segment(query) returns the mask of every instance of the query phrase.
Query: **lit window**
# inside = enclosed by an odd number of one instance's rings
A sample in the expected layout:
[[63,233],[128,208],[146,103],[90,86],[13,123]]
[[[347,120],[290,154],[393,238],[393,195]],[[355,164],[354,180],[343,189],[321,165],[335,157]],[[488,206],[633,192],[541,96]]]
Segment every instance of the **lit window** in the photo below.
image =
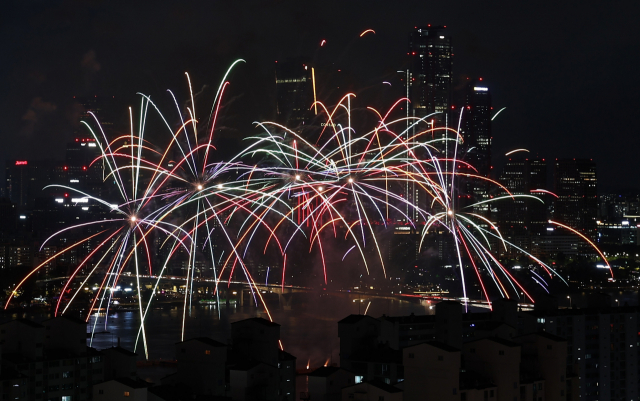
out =
[[124,397],[129,397],[130,396],[130,392],[126,391],[124,393]]
[[212,354],[211,353],[211,351],[209,350],[205,350],[205,354],[208,355]]

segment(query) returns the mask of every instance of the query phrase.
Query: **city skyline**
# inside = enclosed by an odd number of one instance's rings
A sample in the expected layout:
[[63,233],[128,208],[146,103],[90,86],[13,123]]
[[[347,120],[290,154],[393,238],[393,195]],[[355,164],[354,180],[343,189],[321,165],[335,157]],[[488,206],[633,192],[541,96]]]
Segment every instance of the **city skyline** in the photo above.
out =
[[[358,215],[358,220],[365,226],[382,225],[386,227],[387,223],[393,225],[415,225],[426,224],[428,228],[432,219],[438,220],[439,224],[448,224],[446,215],[452,216],[463,215],[465,207],[472,203],[482,201],[480,205],[474,205],[473,210],[476,214],[472,218],[488,219],[476,226],[473,222],[476,229],[483,230],[491,228],[487,223],[494,224],[489,222],[488,217],[493,219],[500,214],[502,206],[496,208],[490,207],[495,203],[491,199],[500,195],[500,189],[490,187],[498,183],[492,182],[490,186],[487,178],[498,178],[498,171],[491,171],[496,163],[499,167],[501,162],[495,163],[496,156],[492,159],[493,138],[492,117],[505,110],[493,108],[495,95],[492,84],[488,84],[482,77],[471,79],[465,78],[463,87],[456,90],[453,77],[452,61],[454,57],[455,39],[447,30],[446,26],[434,26],[427,24],[426,26],[416,27],[405,32],[405,42],[408,48],[406,70],[398,70],[394,71],[395,79],[389,78],[390,82],[385,80],[377,86],[387,87],[400,86],[401,90],[406,93],[411,101],[409,108],[405,103],[399,103],[399,115],[407,115],[406,127],[411,127],[411,118],[427,116],[432,113],[437,113],[434,120],[421,122],[435,130],[433,136],[440,142],[441,150],[447,156],[443,159],[439,157],[433,157],[427,148],[413,152],[407,157],[408,163],[401,171],[408,179],[387,185],[388,178],[386,171],[384,175],[384,199],[382,203],[386,213],[382,214],[377,206],[372,209],[377,209],[379,215],[362,218],[360,214],[360,208],[364,212],[366,206],[359,200],[358,189],[354,193],[355,197],[353,201]],[[7,161],[6,176],[7,194],[11,196],[11,200],[18,203],[18,212],[33,210],[33,215],[19,215],[20,219],[25,220],[33,218],[41,223],[39,228],[41,231],[40,236],[49,231],[54,231],[52,227],[62,224],[59,217],[49,217],[57,214],[56,207],[72,204],[76,207],[78,202],[74,202],[72,198],[68,199],[67,188],[77,187],[86,193],[99,196],[103,186],[100,182],[100,165],[89,166],[90,161],[99,154],[94,142],[85,145],[95,145],[88,154],[85,150],[91,150],[89,146],[85,147],[83,153],[79,151],[85,143],[83,138],[81,144],[76,143],[82,135],[82,127],[74,130],[76,135],[75,141],[68,142],[66,159],[63,166],[46,163],[41,166],[35,165],[27,160]],[[585,159],[575,159],[561,158],[556,160],[555,176],[560,171],[557,166],[566,165],[566,172],[569,185],[557,194],[561,197],[555,201],[548,202],[547,211],[537,211],[537,228],[526,227],[531,218],[527,211],[530,205],[522,204],[525,209],[515,212],[510,221],[525,225],[520,227],[509,226],[509,219],[499,222],[500,228],[508,233],[508,239],[516,241],[520,247],[528,252],[534,250],[539,251],[544,248],[544,254],[559,253],[557,241],[552,238],[534,240],[532,236],[540,237],[544,230],[555,230],[549,224],[557,224],[550,221],[546,222],[545,217],[552,218],[571,227],[576,230],[575,234],[584,233],[592,240],[596,241],[596,222],[598,210],[596,183],[603,180],[597,178],[595,167],[596,163],[588,161],[590,171],[588,173],[581,171],[580,163]],[[311,101],[316,98],[316,71],[326,69],[329,64],[316,53],[309,64],[303,54],[293,58],[287,58],[271,64],[275,79],[276,98],[271,105],[272,112],[277,120],[288,126],[300,135],[300,140],[313,138],[308,145],[316,140],[312,135],[322,134],[326,128],[325,124],[319,124],[318,117],[313,117],[313,113],[305,110]],[[314,156],[309,160],[312,166],[309,170],[305,166],[298,171],[298,147],[304,160],[305,156],[305,150],[302,144],[296,145],[294,140],[292,153],[283,152],[281,144],[273,143],[279,148],[280,156],[271,161],[262,160],[259,167],[260,175],[273,178],[275,173],[290,168],[294,164],[285,164],[279,167],[274,167],[290,156],[294,156],[295,160],[296,172],[292,183],[287,182],[289,173],[284,173],[282,182],[278,181],[278,185],[284,184],[283,189],[290,194],[291,188],[297,189],[297,185],[310,185],[309,189],[316,191],[316,185],[322,184],[333,186],[343,178],[338,168],[329,174],[335,174],[336,182],[324,181],[328,178],[325,172],[313,171],[320,165],[315,165],[313,160]],[[93,119],[86,113],[90,110],[97,115],[97,119],[103,122],[103,127],[107,132],[107,137],[124,132],[122,122],[118,123],[120,112],[116,111],[121,104],[121,100],[115,96],[95,96],[74,96],[74,102],[83,107],[76,112],[85,112],[84,118]],[[341,99],[345,110],[354,110],[363,109],[363,104],[356,104],[356,98],[361,94],[361,90],[356,86],[363,81],[357,79],[353,82],[340,78],[332,78],[330,73],[324,72],[318,76],[325,79],[332,85],[327,96],[331,99],[336,93],[340,96],[344,90],[355,89],[356,95]],[[378,176],[382,171],[379,166],[369,170],[366,166],[361,170],[360,163],[353,165],[351,154],[365,149],[356,143],[359,138],[352,143],[352,136],[350,131],[348,142],[337,140],[339,151],[347,156],[337,163],[346,163],[343,167],[345,172],[358,171],[354,177],[349,179],[348,184],[358,180],[357,174],[371,173]],[[210,179],[204,176],[209,150],[198,163],[203,162],[202,173],[195,173],[200,167],[193,166],[194,177],[182,177],[179,171],[168,173],[175,179],[187,182],[198,181],[198,190],[211,191],[210,195],[218,196],[220,188],[216,187]],[[224,137],[229,135],[228,131],[231,131],[231,136],[240,131],[239,129],[234,130],[225,125],[226,114],[233,114],[233,105],[236,99],[231,92],[230,99],[215,106],[216,116],[213,120],[215,122],[220,117],[216,127],[216,137]],[[411,239],[422,230],[414,227],[414,229],[404,230],[397,230],[393,234],[403,234],[405,245],[411,247],[415,247],[415,260],[424,259],[425,255],[421,255],[419,243],[426,240],[426,243],[445,248],[453,244],[445,245],[445,239],[427,238],[427,230],[419,234],[420,241],[413,240],[414,246],[407,243],[405,234],[411,234]],[[55,194],[50,192],[47,200],[40,200],[40,205],[34,209],[34,199],[37,195],[37,188],[32,188],[34,183],[52,183],[59,186]],[[449,137],[441,129],[443,125],[454,125],[460,114],[460,134],[464,142],[458,152],[458,144],[454,146]],[[74,220],[92,219],[96,217],[95,212],[88,213],[96,209],[87,204],[83,204],[81,210],[77,209],[78,216],[67,216],[67,224]],[[524,190],[517,188],[519,200],[529,196],[534,191],[547,191],[556,188],[551,187],[551,183],[547,179],[546,184]],[[428,169],[434,168],[434,174],[441,175],[439,184],[427,177],[430,173],[414,173],[411,169],[423,163],[427,164]],[[299,209],[301,196],[307,196],[305,192],[293,195],[299,204],[294,208],[298,225],[307,220],[306,212],[302,212],[305,208]],[[199,98],[203,96],[206,101],[206,95],[202,95],[208,88],[195,86],[194,91],[191,78],[187,74],[188,87],[195,92],[196,106],[204,102]],[[236,81],[244,82],[241,75],[230,68],[229,73],[233,72],[233,77],[220,86],[220,91],[226,90],[228,82],[232,88]],[[389,255],[402,254],[406,251],[397,251],[403,247],[397,247],[392,240],[384,239],[383,248],[389,246]],[[378,34],[372,29],[366,29],[354,40],[358,43]],[[136,189],[145,172],[137,168],[132,174],[131,179]],[[376,241],[376,252],[384,274],[386,278],[385,264],[383,254],[388,251],[382,251]],[[154,142],[154,130],[151,121],[147,130],[151,132],[151,143],[161,148],[165,146],[165,141]],[[590,201],[579,208],[582,217],[576,215],[576,206],[579,198],[584,198],[585,193]],[[449,171],[457,170],[456,175],[462,175],[454,192],[453,178],[448,178]],[[135,221],[137,211],[131,210],[118,210],[112,206],[111,211],[117,210],[118,213],[123,213]],[[166,153],[170,160],[176,157],[181,158],[177,149],[170,149],[173,145],[169,144]],[[118,185],[120,194],[124,196],[123,205],[130,205],[124,190],[125,181],[120,181]],[[571,184],[583,180],[583,176],[587,178],[589,190],[587,195],[579,184],[578,186]],[[219,145],[219,156],[224,162],[229,156],[229,150]],[[385,149],[385,153],[391,150],[396,153],[397,147],[389,147],[394,141],[381,145],[378,137],[378,145]],[[571,248],[566,248],[571,255],[579,249],[573,245],[577,240],[567,238],[565,242],[571,242]],[[472,163],[467,167],[455,166],[455,162],[450,162],[458,156],[464,163]],[[164,155],[157,166],[161,169],[168,168],[173,170],[172,161],[167,164],[163,164]],[[473,241],[473,247],[476,251],[484,252],[491,248],[490,242],[486,241],[489,248],[478,247]],[[322,267],[325,285],[327,282],[326,265],[323,253],[322,258]],[[246,64],[246,60],[238,60],[232,65],[240,69]],[[306,183],[302,175],[310,177],[318,173],[322,174]],[[423,135],[422,129],[412,128],[411,136],[416,134]],[[369,273],[365,256],[359,245],[365,269]],[[516,232],[527,237],[522,244],[517,241],[524,241],[516,238]],[[369,228],[372,238],[383,234],[374,232],[373,228]],[[101,139],[96,138],[88,141],[98,141],[98,145],[103,150],[106,145],[100,145]],[[319,44],[319,49],[329,45],[324,39]],[[371,101],[375,105],[379,104],[381,100],[374,96]],[[145,121],[139,127],[147,126],[146,120],[141,109],[141,119]],[[160,185],[154,192],[160,189],[164,183],[153,180],[154,185]],[[367,194],[370,200],[376,202],[382,200]],[[286,256],[282,269],[282,281],[284,286],[284,275]],[[124,139],[123,149],[128,148],[126,136],[119,139]],[[400,153],[395,156],[397,162],[405,157]],[[321,151],[311,150],[310,155],[319,155]],[[399,188],[394,188],[395,184],[407,187],[398,192]],[[154,163],[153,158],[143,160],[143,163]],[[263,272],[268,278],[268,269],[262,265]],[[372,150],[367,147],[369,153],[374,161],[377,156],[373,156]],[[48,176],[45,170],[53,168],[54,172]],[[413,265],[412,260],[405,260],[402,264]],[[113,205],[111,200],[101,200],[102,203]],[[351,127],[351,114],[345,121]],[[451,191],[451,197],[461,199],[457,201],[448,200]],[[611,224],[621,224],[621,221],[606,221]],[[231,172],[230,166],[226,166],[222,171]],[[251,172],[248,176],[247,187],[253,175]],[[364,232],[362,232],[362,238],[363,246],[366,241]],[[328,88],[318,89],[319,93],[326,92]],[[262,143],[272,142],[274,137],[269,138]],[[547,248],[539,244],[543,242],[550,244]],[[460,267],[464,264],[461,259],[456,262]],[[320,189],[318,196],[323,196],[324,189]],[[462,284],[463,292],[466,291],[463,277]],[[187,136],[186,140],[189,148],[192,147]],[[248,152],[243,156],[253,155],[254,151]],[[559,187],[557,178],[554,183],[554,187]],[[343,255],[343,261],[352,248]],[[344,210],[347,215],[355,211]],[[179,102],[185,102],[176,100],[176,105],[179,110]],[[411,251],[404,256],[410,259]],[[396,259],[392,264],[401,265]],[[247,161],[239,154],[239,160]],[[138,158],[147,158],[139,153]],[[229,121],[240,121],[232,117]],[[107,214],[106,209],[98,213]],[[380,190],[374,186],[368,189]],[[471,258],[471,251],[467,249],[467,252]],[[343,71],[339,68],[336,75]],[[48,156],[56,153],[49,151]],[[31,230],[37,230],[35,224]],[[464,227],[465,233],[471,234]],[[384,98],[382,104],[389,100]],[[331,123],[330,125],[335,129],[335,124]],[[483,262],[488,266],[486,258]],[[110,157],[105,155],[107,162]],[[186,189],[188,194],[192,189]],[[87,198],[84,203],[90,203]],[[424,144],[416,143],[419,147]],[[360,46],[354,42],[353,46]],[[162,100],[160,100],[160,107],[162,107]],[[29,182],[28,186],[22,182]],[[40,214],[42,218],[35,218]],[[455,237],[455,230],[451,229]],[[456,253],[460,255],[460,248]],[[586,253],[582,249],[579,253]],[[489,300],[488,296],[485,292],[485,297]],[[409,137],[406,132],[403,136]],[[372,89],[367,87],[364,91]],[[146,205],[147,201],[140,203]],[[48,219],[52,221],[45,224]],[[404,106],[407,111],[402,111]],[[214,131],[212,124],[211,133]],[[569,172],[572,168],[576,171]],[[431,206],[426,205],[431,201]],[[440,217],[443,212],[445,217]],[[228,104],[232,105],[228,110]],[[416,139],[417,142],[424,139]],[[118,157],[124,156],[118,153]],[[237,175],[238,167],[235,167]],[[303,129],[306,123],[307,128]],[[381,160],[384,166],[385,161]],[[221,113],[216,112],[221,109]],[[282,138],[286,138],[286,133]],[[473,238],[469,241],[477,240]],[[37,169],[39,173],[35,173]]]
[[[454,87],[471,78],[483,77],[491,89],[495,108],[508,107],[495,121],[493,129],[496,167],[507,161],[499,159],[510,149],[523,147],[542,158],[593,158],[598,165],[599,183],[605,190],[637,187],[619,172],[638,170],[638,160],[633,157],[638,139],[633,133],[633,117],[638,109],[632,90],[638,79],[631,69],[637,45],[623,20],[633,14],[623,2],[617,6],[585,4],[572,8],[567,4],[550,12],[531,5],[529,10],[498,3],[489,5],[447,4],[422,5],[408,1],[406,6],[417,11],[408,15],[400,7],[377,5],[363,9],[358,1],[341,6],[342,13],[327,17],[330,6],[297,5],[291,2],[253,3],[262,13],[259,19],[240,6],[219,6],[196,3],[181,7],[161,4],[152,9],[105,7],[95,4],[74,7],[64,4],[23,3],[11,2],[4,16],[6,34],[0,45],[11,56],[0,72],[8,89],[0,99],[3,149],[0,160],[47,155],[52,148],[64,152],[64,143],[72,137],[78,115],[73,108],[73,95],[112,95],[135,107],[135,91],[145,92],[159,98],[167,88],[184,93],[183,73],[188,70],[198,88],[215,85],[220,73],[234,57],[246,58],[247,64],[234,73],[237,78],[228,89],[234,101],[228,105],[229,135],[245,135],[255,132],[250,123],[274,117],[273,62],[300,55],[315,58],[322,69],[315,72],[326,79],[317,92],[323,101],[339,92],[332,84],[351,81],[355,93],[387,105],[403,94],[400,85],[390,87],[381,83],[406,65],[407,34],[415,25],[444,24],[454,46]],[[176,21],[193,20],[198,28],[183,30],[161,16],[168,10],[176,10]],[[599,141],[614,135],[626,146],[601,145]],[[131,16],[137,11],[149,17],[134,21]],[[156,16],[164,23],[161,33],[153,22]],[[376,31],[361,38],[359,34],[368,28]],[[608,43],[595,53],[593,44]],[[554,142],[557,154],[551,154],[550,144]]]
[[0,213],[0,398],[37,401],[324,400],[578,401],[639,400],[640,292],[640,137],[634,124],[639,112],[637,65],[640,49],[634,30],[640,3],[601,4],[592,0],[548,6],[507,2],[327,1],[157,2],[9,0],[0,19],[0,89]]

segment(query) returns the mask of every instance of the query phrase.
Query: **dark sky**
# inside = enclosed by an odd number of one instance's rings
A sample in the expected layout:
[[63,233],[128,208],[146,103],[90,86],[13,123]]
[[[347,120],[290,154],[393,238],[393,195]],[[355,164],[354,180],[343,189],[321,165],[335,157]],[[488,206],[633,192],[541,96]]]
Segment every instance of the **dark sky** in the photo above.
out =
[[[145,92],[162,103],[169,100],[166,89],[171,89],[183,101],[188,94],[184,71],[190,72],[195,92],[207,84],[211,94],[228,66],[238,57],[248,61],[233,72],[224,112],[228,135],[242,136],[252,132],[251,121],[273,118],[274,102],[273,61],[303,54],[317,62],[321,97],[330,100],[341,91],[324,82],[350,82],[348,86],[358,94],[358,105],[390,106],[401,94],[400,86],[381,85],[406,63],[407,37],[412,27],[433,24],[446,25],[454,45],[454,75],[459,83],[470,77],[483,77],[492,90],[494,108],[508,107],[494,123],[494,163],[500,165],[505,151],[523,147],[545,158],[566,157],[595,158],[602,190],[640,187],[639,129],[640,91],[640,35],[637,24],[640,1],[564,1],[560,2],[486,1],[403,1],[351,0],[315,2],[296,0],[268,1],[178,1],[4,0],[0,20],[0,164],[9,158],[63,158],[65,142],[72,138],[77,116],[73,106],[73,95],[116,96],[124,120],[129,105],[137,107],[136,92]],[[377,33],[359,38],[359,34],[370,27]],[[322,38],[328,43],[320,49]]]

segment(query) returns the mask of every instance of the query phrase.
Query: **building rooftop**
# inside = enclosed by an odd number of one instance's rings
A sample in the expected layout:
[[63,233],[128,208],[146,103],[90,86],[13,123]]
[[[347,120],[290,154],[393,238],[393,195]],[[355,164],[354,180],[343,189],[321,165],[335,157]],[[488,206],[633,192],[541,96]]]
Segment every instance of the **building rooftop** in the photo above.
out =
[[522,335],[514,338],[514,340],[518,340],[531,336],[540,336],[556,342],[564,342],[568,341],[564,338],[544,331],[539,331],[539,332]]
[[476,325],[474,326],[476,330],[485,330],[489,331],[494,330],[502,326],[506,326],[512,328],[514,327],[506,323],[498,321],[481,321],[474,324]]
[[616,307],[605,306],[597,308],[582,308],[560,309],[540,310],[536,310],[525,312],[531,315],[537,317],[566,316],[577,316],[590,315],[605,314],[628,313],[638,313],[640,307],[636,306],[624,306]]
[[510,347],[519,347],[522,345],[517,343],[507,340],[496,337],[485,337],[487,338],[483,338],[467,342],[466,344],[470,344],[475,342],[489,340],[487,341],[492,341],[505,346]]
[[25,319],[19,318],[21,319],[17,319],[11,320],[2,324],[2,325],[6,325],[14,322],[21,323],[34,328],[44,328],[44,326],[40,324],[27,319]]
[[373,380],[366,383],[378,388],[388,393],[396,393],[403,392],[403,390],[388,384],[387,384],[380,380],[376,379]]
[[151,384],[145,381],[141,380],[136,380],[129,378],[123,377],[125,378],[118,378],[113,380],[134,389],[141,388],[149,387],[152,385]]
[[364,319],[369,319],[378,320],[368,315],[356,315],[352,314],[343,319],[338,322],[338,324],[353,324],[358,322]]
[[468,312],[462,314],[462,320],[466,322],[473,321],[477,322],[478,321],[483,321],[492,320],[494,317],[493,313],[489,312]]
[[438,348],[447,352],[456,352],[460,351],[459,349],[439,341],[431,341],[424,343],[434,347]]
[[285,351],[281,350],[279,350],[278,359],[281,360],[296,360],[296,357],[289,353]]
[[102,352],[111,352],[111,351],[120,353],[124,355],[131,356],[137,356],[137,354],[128,350],[125,349],[119,346],[114,347],[108,348],[102,350]]
[[405,316],[388,316],[384,315],[378,319],[381,320],[388,321],[392,323],[406,324],[421,323],[435,323],[436,319],[435,320],[435,315],[417,315],[412,314]]

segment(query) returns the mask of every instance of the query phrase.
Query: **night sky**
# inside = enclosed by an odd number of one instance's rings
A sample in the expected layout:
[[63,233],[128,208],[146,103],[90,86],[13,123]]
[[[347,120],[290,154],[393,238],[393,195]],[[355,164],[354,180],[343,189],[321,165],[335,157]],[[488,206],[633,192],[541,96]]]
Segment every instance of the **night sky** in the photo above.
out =
[[[72,96],[114,96],[120,103],[124,123],[130,105],[137,109],[136,91],[148,94],[167,110],[172,110],[167,88],[184,101],[189,93],[184,72],[190,73],[195,93],[204,88],[201,102],[216,89],[227,67],[238,57],[248,61],[233,71],[224,109],[223,135],[237,138],[256,132],[251,122],[273,118],[275,106],[274,61],[297,56],[308,57],[318,65],[320,99],[330,103],[345,90],[355,91],[360,106],[388,107],[403,94],[395,71],[406,66],[409,30],[429,24],[446,25],[454,46],[454,74],[456,86],[462,86],[467,77],[483,77],[492,92],[494,108],[508,107],[494,122],[494,165],[501,166],[506,151],[524,147],[545,158],[566,157],[593,158],[597,162],[600,191],[639,187],[640,111],[640,35],[637,24],[640,1],[564,1],[560,2],[484,1],[284,1],[58,1],[4,0],[0,16],[0,164],[11,158],[63,158],[65,142],[73,137],[79,115]],[[359,33],[370,28],[377,32],[360,38]],[[393,82],[391,89],[381,81]]]

